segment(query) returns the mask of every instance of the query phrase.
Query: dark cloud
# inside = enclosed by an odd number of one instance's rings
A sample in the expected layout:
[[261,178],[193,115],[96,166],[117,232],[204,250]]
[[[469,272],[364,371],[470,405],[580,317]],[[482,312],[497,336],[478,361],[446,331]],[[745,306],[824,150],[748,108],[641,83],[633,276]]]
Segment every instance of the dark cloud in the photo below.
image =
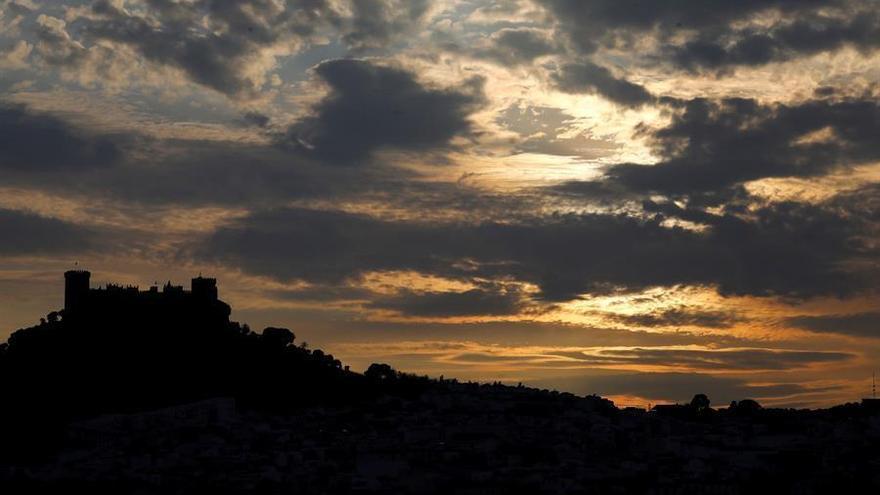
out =
[[381,221],[360,215],[337,212],[289,208],[271,210],[253,214],[247,219],[220,229],[199,249],[199,254],[232,260],[247,270],[284,279],[296,279],[325,283],[342,282],[370,270],[385,271],[409,267],[426,269],[436,267],[429,245],[436,240],[437,235],[419,225]]
[[629,325],[648,327],[683,326],[692,326],[708,328],[729,328],[737,323],[742,322],[743,318],[731,312],[713,311],[707,311],[686,307],[681,307],[656,312],[628,315],[617,314],[608,316],[614,320]]
[[133,143],[129,137],[121,135],[99,135],[87,132],[55,116],[34,112],[21,105],[9,105],[0,103],[0,169],[38,173],[61,170],[79,170],[97,167],[104,167],[118,164],[124,159],[126,146]]
[[246,112],[243,116],[243,120],[246,125],[254,126],[262,128],[268,126],[271,120],[269,117],[259,112],[250,111],[252,112]]
[[607,173],[609,179],[633,190],[647,193],[682,194],[718,190],[753,180],[772,177],[815,177],[837,170],[877,160],[880,156],[880,143],[874,138],[880,131],[880,105],[870,100],[810,101],[796,105],[763,105],[751,99],[727,99],[720,101],[695,99],[684,103],[669,126],[654,130],[642,130],[653,140],[655,152],[664,158],[655,165],[622,164],[611,167]]
[[644,87],[614,76],[609,69],[588,62],[563,65],[553,76],[555,83],[560,90],[570,93],[576,93],[597,94],[611,101],[625,106],[636,107],[652,102],[654,98]]
[[828,202],[830,206],[842,212],[846,212],[850,218],[862,218],[863,237],[869,239],[873,235],[878,234],[878,227],[880,227],[880,182],[870,182],[851,190],[844,190]]
[[56,255],[83,252],[97,248],[97,233],[93,230],[60,220],[14,210],[0,209],[0,230],[3,234],[3,239],[0,243],[0,256],[43,255]]
[[352,286],[336,285],[314,285],[295,289],[273,290],[266,294],[274,298],[288,301],[311,302],[331,302],[367,300],[372,298],[376,295],[370,290]]
[[420,83],[414,74],[400,69],[382,66],[363,60],[342,59],[324,62],[313,70],[329,86],[330,92],[313,110],[313,115],[297,122],[289,129],[287,137],[292,146],[310,156],[336,164],[357,165],[368,159],[371,153],[381,148],[391,148],[413,151],[424,151],[447,146],[453,137],[470,135],[472,131],[469,115],[483,104],[482,79],[472,79],[453,89],[433,89]]
[[[645,213],[652,214],[665,218],[682,220],[698,224],[705,225],[715,223],[718,218],[717,214],[709,213],[704,209],[708,205],[702,205],[698,204],[694,205],[689,204],[683,207],[673,201],[655,201],[647,199],[642,201],[642,208]],[[723,211],[727,213],[735,212],[738,213],[745,213],[742,211],[737,211],[736,208],[742,203],[734,203],[735,199],[731,199],[729,203],[723,204]],[[720,205],[714,204],[710,206],[718,206]]]
[[351,4],[353,14],[349,21],[348,31],[343,35],[344,42],[356,51],[360,51],[385,47],[389,44],[396,41],[404,34],[412,31],[427,12],[431,4],[431,0],[353,0]]
[[33,12],[34,8],[30,5],[26,3],[19,0],[14,0],[4,3],[3,7],[5,7],[10,12],[16,15],[25,15]]
[[701,370],[783,370],[824,363],[845,361],[854,358],[853,354],[841,352],[756,349],[708,350],[704,349],[650,348],[633,348],[631,349],[606,349],[593,353],[586,353],[578,351],[566,351],[552,354],[594,365],[621,365],[625,364],[682,367]]
[[366,306],[372,309],[390,310],[407,316],[428,317],[489,316],[518,315],[526,309],[527,304],[522,293],[516,290],[503,290],[499,287],[491,286],[472,289],[461,292],[437,292],[433,291],[421,292],[405,290],[393,295],[375,298]]
[[753,66],[831,51],[850,46],[863,50],[872,50],[880,47],[880,16],[877,11],[868,10],[845,17],[837,15],[827,16],[818,14],[810,15],[790,21],[783,21],[769,28],[760,29],[752,27],[736,30],[731,28],[722,36],[704,36],[669,49],[673,62],[680,67],[692,70],[701,68],[719,70],[742,65]]
[[288,208],[258,212],[222,228],[196,247],[197,255],[272,277],[327,283],[355,279],[370,271],[414,271],[457,279],[515,280],[539,285],[541,298],[548,301],[570,300],[584,293],[598,294],[680,284],[715,286],[722,295],[749,295],[800,298],[822,295],[848,295],[871,286],[871,273],[845,268],[848,262],[877,256],[862,236],[876,211],[855,211],[849,199],[823,204],[780,203],[757,208],[747,216],[724,214],[710,216],[711,223],[702,231],[662,226],[665,216],[643,219],[622,215],[562,215],[503,222],[462,223],[427,221],[394,221],[347,213]]
[[[661,64],[668,63],[687,69],[706,68],[716,70],[741,65],[758,65],[837,49],[849,45],[863,50],[877,48],[880,22],[875,4],[845,0],[751,0],[739,2],[693,0],[670,2],[655,2],[604,0],[535,0],[552,14],[576,51],[589,56],[602,47],[633,48],[640,39],[653,36],[659,49],[652,57]],[[780,19],[769,23],[765,20]]]
[[[369,167],[331,167],[274,143],[144,137],[132,131],[108,134],[95,131],[71,118],[32,112],[24,106],[0,106],[0,126],[10,129],[0,139],[0,143],[11,143],[0,150],[0,170],[4,170],[3,185],[72,197],[118,201],[133,206],[149,205],[148,213],[163,207],[211,205],[260,207],[297,200],[322,200],[379,202],[406,210],[457,211],[469,216],[491,217],[516,215],[532,203],[524,198],[490,194],[454,183],[419,180],[416,173],[378,162]],[[50,135],[60,135],[63,139],[45,141],[46,129]],[[97,154],[103,144],[113,153]],[[262,121],[257,114],[250,120]]]
[[785,323],[797,328],[817,333],[834,334],[870,338],[880,338],[880,312],[868,312],[852,314],[837,314],[817,316],[799,316],[786,319]]
[[[218,231],[202,248],[202,254],[223,259],[253,271],[283,278],[325,281],[342,281],[372,271],[411,270],[459,279],[508,277],[539,283],[544,298],[556,300],[570,299],[585,291],[608,291],[614,286],[641,285],[654,274],[657,284],[691,277],[695,274],[674,273],[661,266],[650,266],[651,260],[666,259],[668,265],[682,266],[681,257],[688,258],[687,233],[644,224],[634,219],[596,216],[537,220],[522,224],[487,223],[474,225],[427,222],[392,222],[352,214],[296,209],[281,209],[261,213]],[[645,260],[637,263],[623,263],[624,259]],[[631,241],[641,237],[639,244]]]
[[475,50],[474,54],[478,57],[489,59],[506,66],[513,66],[530,63],[540,57],[558,52],[559,48],[545,31],[531,28],[506,28],[493,33],[489,40],[489,47]]
[[[254,204],[285,199],[343,194],[355,187],[358,180],[366,180],[363,173],[338,174],[333,171],[321,172],[274,147],[226,142],[186,140],[143,140],[135,135],[119,135],[120,142],[130,141],[137,144],[122,151],[121,157],[112,162],[117,166],[94,167],[90,152],[78,159],[74,152],[57,157],[65,166],[54,166],[52,161],[60,148],[40,147],[18,152],[29,157],[33,162],[25,168],[10,169],[4,178],[5,185],[44,191],[67,196],[118,200],[134,205],[199,205],[209,204],[236,205],[244,203]],[[86,131],[81,128],[72,128],[75,137]],[[81,164],[81,168],[71,168],[70,164]]]
[[[0,166],[4,186],[43,191],[68,197],[81,197],[117,200],[132,204],[169,205],[259,205],[306,198],[338,198],[356,195],[369,196],[381,201],[412,201],[411,207],[427,202],[448,206],[457,201],[467,202],[470,209],[477,204],[486,206],[489,202],[451,184],[414,182],[412,173],[382,165],[371,167],[327,167],[320,163],[271,143],[252,143],[229,140],[208,140],[147,137],[133,131],[107,132],[94,129],[71,116],[32,111],[28,106],[0,103]],[[261,114],[252,114],[241,119],[258,125],[266,120]]]
[[854,203],[844,200],[833,200],[827,203],[815,205],[792,202],[781,202],[753,208],[746,214],[731,213],[715,216],[700,213],[691,220],[705,222],[709,227],[704,237],[725,260],[725,273],[719,284],[719,292],[725,295],[746,295],[806,297],[823,293],[844,296],[863,290],[871,284],[870,280],[873,275],[862,270],[846,269],[845,264],[862,259],[871,259],[877,256],[876,250],[862,237],[865,230],[874,222],[873,211],[858,213]]
[[645,2],[637,0],[535,0],[550,11],[576,47],[584,53],[593,53],[603,44],[620,43],[620,38],[630,33],[658,30],[664,33],[687,29],[712,31],[760,11],[772,8],[781,8],[789,11],[828,4],[823,0],[750,0],[734,3],[721,0],[690,0],[671,2]]
[[[583,44],[590,38],[596,39],[604,31],[620,28],[648,30],[660,27],[666,29],[706,29],[716,26],[725,26],[731,22],[745,18],[759,12],[776,9],[789,14],[846,3],[834,0],[745,0],[734,3],[723,0],[686,0],[671,2],[651,2],[639,0],[536,0],[538,4],[543,5],[556,15],[557,20],[571,29],[581,25],[581,29],[571,32],[584,34]],[[601,29],[591,35],[589,29]]]
[[545,188],[544,191],[558,197],[582,202],[584,201],[605,204],[613,204],[617,205],[624,201],[641,199],[641,195],[632,191],[620,184],[611,181],[603,180],[593,180],[589,181],[573,180],[568,180]]

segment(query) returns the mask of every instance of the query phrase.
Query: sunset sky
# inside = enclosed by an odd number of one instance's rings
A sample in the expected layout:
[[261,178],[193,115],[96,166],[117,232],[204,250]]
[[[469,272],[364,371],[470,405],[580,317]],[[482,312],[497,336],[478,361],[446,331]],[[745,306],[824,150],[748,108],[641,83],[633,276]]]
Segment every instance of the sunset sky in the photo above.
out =
[[748,397],[767,405],[812,407],[857,400],[871,394],[871,375],[880,355],[880,1],[852,0],[0,0],[0,340],[63,305],[63,271],[77,266],[91,270],[93,285],[115,282],[147,287],[157,281],[185,284],[198,273],[218,277],[221,297],[233,306],[233,318],[257,329],[276,324],[360,370],[377,361],[420,374],[512,383],[608,396],[621,406],[685,400],[702,391],[718,405]]

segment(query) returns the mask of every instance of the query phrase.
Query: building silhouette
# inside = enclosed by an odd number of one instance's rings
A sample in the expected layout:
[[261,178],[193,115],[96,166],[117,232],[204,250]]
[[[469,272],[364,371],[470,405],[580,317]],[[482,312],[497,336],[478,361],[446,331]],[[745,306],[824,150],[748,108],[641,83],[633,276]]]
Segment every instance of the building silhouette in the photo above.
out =
[[183,286],[173,285],[170,281],[160,288],[155,285],[142,292],[138,286],[126,286],[110,283],[103,287],[94,288],[90,286],[90,272],[85,270],[72,270],[65,272],[65,285],[64,318],[82,321],[107,321],[121,318],[127,321],[155,322],[160,321],[182,323],[228,323],[231,310],[230,306],[219,299],[216,279],[199,276],[191,280],[190,290],[186,290]]
[[90,272],[83,270],[70,270],[65,273],[65,292],[64,309],[67,311],[72,311],[76,308],[84,305],[90,289]]

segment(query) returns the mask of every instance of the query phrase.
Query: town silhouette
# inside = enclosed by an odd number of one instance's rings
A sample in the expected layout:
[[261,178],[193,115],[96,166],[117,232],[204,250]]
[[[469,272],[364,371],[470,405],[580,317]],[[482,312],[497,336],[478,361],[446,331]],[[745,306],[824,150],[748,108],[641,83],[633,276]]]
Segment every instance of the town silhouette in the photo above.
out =
[[330,354],[298,344],[290,329],[270,327],[258,333],[230,319],[230,306],[219,298],[216,279],[195,277],[189,289],[169,283],[147,289],[115,285],[92,289],[89,271],[76,270],[65,273],[64,309],[49,313],[38,325],[16,331],[0,349],[0,374],[4,398],[0,413],[0,487],[10,487],[9,493],[31,491],[67,493],[81,489],[88,493],[437,493],[766,493],[825,493],[831,490],[860,490],[879,484],[880,406],[873,398],[824,410],[771,409],[747,398],[715,409],[707,395],[698,391],[690,403],[655,406],[651,411],[617,407],[607,399],[518,386],[470,383],[405,374],[379,362],[358,374]]

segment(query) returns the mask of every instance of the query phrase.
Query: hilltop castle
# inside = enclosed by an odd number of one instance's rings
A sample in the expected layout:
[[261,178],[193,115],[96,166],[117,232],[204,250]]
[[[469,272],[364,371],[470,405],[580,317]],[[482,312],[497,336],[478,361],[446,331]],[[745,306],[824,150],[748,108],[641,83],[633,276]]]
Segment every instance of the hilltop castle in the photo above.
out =
[[90,288],[90,272],[83,270],[65,271],[64,317],[93,319],[100,316],[123,315],[128,319],[135,317],[152,320],[168,317],[180,320],[193,320],[217,322],[228,322],[231,310],[229,305],[218,299],[218,293],[216,279],[199,276],[191,280],[191,290],[186,290],[181,286],[172,285],[169,281],[161,288],[152,285],[147,291],[142,291],[136,286],[124,286],[112,284],[97,288]]

